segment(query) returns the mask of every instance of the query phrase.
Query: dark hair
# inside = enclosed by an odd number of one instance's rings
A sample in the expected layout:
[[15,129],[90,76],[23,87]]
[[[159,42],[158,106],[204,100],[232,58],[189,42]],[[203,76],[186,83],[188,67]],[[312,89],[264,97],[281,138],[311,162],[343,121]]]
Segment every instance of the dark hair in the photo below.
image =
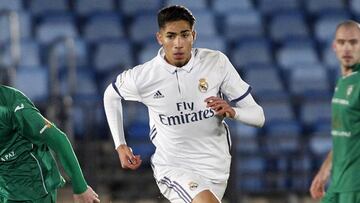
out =
[[195,23],[195,18],[191,12],[190,10],[183,6],[178,5],[174,5],[172,6],[166,7],[162,9],[158,12],[158,17],[157,15],[159,29],[164,28],[166,23],[176,21],[183,20],[188,22],[191,28],[193,28],[193,26]]

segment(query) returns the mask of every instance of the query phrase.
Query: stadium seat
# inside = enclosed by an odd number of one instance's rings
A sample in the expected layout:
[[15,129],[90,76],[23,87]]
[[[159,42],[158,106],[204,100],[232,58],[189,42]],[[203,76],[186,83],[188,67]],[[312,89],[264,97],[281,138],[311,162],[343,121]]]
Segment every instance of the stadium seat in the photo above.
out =
[[227,0],[225,1],[213,1],[213,6],[212,6],[215,13],[222,14],[226,14],[224,13],[231,12],[241,10],[250,10],[255,9],[251,0],[244,0],[240,1],[236,0]]
[[298,38],[303,38],[301,39],[309,38],[310,34],[309,30],[305,21],[305,17],[299,12],[281,12],[283,13],[278,13],[274,14],[271,20],[269,29],[270,31],[270,37],[276,42],[283,42],[289,39]]
[[182,5],[186,7],[192,11],[201,10],[207,10],[208,8],[207,1],[205,0],[195,0],[197,1],[189,0],[165,0],[165,5],[169,6],[170,5]]
[[265,115],[267,124],[268,123],[270,123],[274,121],[294,121],[296,118],[290,102],[285,100],[286,101],[272,102],[261,102],[260,104],[263,108]]
[[204,48],[221,51],[221,52],[226,53],[227,49],[227,45],[225,41],[222,37],[215,36],[213,37],[200,37],[195,40],[195,42],[194,47],[199,48]]
[[150,0],[152,1],[144,0],[118,0],[118,2],[120,6],[120,8],[123,14],[127,16],[133,17],[145,12],[146,13],[152,13],[154,14],[161,8],[162,4],[162,0]]
[[305,0],[305,8],[308,13],[313,15],[317,15],[325,13],[331,11],[341,10],[345,9],[345,5],[343,1],[333,0],[319,0],[313,1],[315,0]]
[[[21,12],[17,12],[19,21],[20,33],[19,32],[21,41],[22,40],[27,39],[31,37],[31,30],[32,22],[30,17],[29,14],[23,11],[19,11]],[[0,43],[7,43],[9,40],[10,42],[10,26],[9,17],[5,15],[1,15],[3,16],[0,16]]]
[[[16,64],[22,67],[37,67],[41,65],[40,54],[39,46],[37,42],[32,40],[24,40],[20,42],[20,53],[19,64]],[[11,48],[10,44],[7,44],[5,48],[4,55],[2,62],[5,66],[10,66],[15,65],[15,62],[11,55]]]
[[360,15],[360,1],[358,0],[349,0],[349,8],[356,17],[358,20],[358,18]]
[[322,50],[322,62],[326,65],[331,67],[332,66],[338,66],[339,64],[339,62],[334,51],[332,47],[332,43],[331,43],[328,45],[323,46],[324,48]]
[[[75,55],[70,57],[75,57],[75,62],[77,67],[86,66],[90,64],[88,56],[88,47],[87,45],[83,40],[79,38],[80,39],[74,39],[73,42],[74,42],[73,46],[74,50],[73,50]],[[45,53],[46,57],[50,57],[49,53],[52,53],[56,54],[57,60],[58,65],[61,67],[67,66],[68,64],[69,55],[71,52],[70,48],[66,43],[65,41],[61,41],[57,43],[53,46],[54,47],[47,49],[49,50],[47,56]]]
[[119,39],[125,37],[125,32],[123,28],[122,22],[122,18],[118,15],[114,13],[107,13],[103,14],[93,15],[89,17],[84,29],[84,37],[86,41],[90,43],[97,42],[102,40],[115,39]]
[[255,38],[249,37],[251,38],[243,38],[245,39],[239,41],[231,52],[231,57],[233,64],[234,62],[235,67],[250,66],[248,65],[259,64],[272,64],[273,60],[272,61],[271,49],[271,45],[269,41],[264,38]]
[[138,63],[141,64],[142,64],[150,60],[156,56],[157,55],[160,48],[160,46],[157,42],[153,41],[155,42],[151,42],[143,46],[143,47],[138,53]]
[[23,10],[24,7],[22,2],[24,1],[20,0],[13,0],[9,1],[5,0],[1,0],[0,3],[0,10],[5,10],[18,11]]
[[52,21],[51,19],[40,24],[36,29],[36,38],[40,43],[44,45],[48,45],[62,38],[68,37],[75,38],[78,36],[78,32],[76,27],[74,23],[72,21],[66,20],[62,21],[60,20],[56,20]]
[[323,158],[324,158],[325,155],[329,153],[332,148],[332,138],[330,132],[326,132],[328,133],[315,133],[310,135],[309,144],[311,152],[316,156]]
[[316,126],[318,122],[322,122],[327,121],[328,123],[331,119],[331,110],[330,99],[325,100],[327,101],[315,100],[303,101],[300,108],[300,120],[307,129],[308,130],[313,130],[315,126]]
[[[268,0],[259,0],[258,3],[259,10],[260,10],[262,14],[269,15],[271,16],[272,15],[283,11],[292,12],[300,10],[300,4],[301,2],[297,0],[271,0],[271,2]],[[290,23],[286,24],[289,25],[290,25]]]
[[128,41],[122,40],[113,40],[109,41],[105,41],[97,44],[95,49],[92,55],[93,61],[94,66],[96,71],[100,73],[106,71],[110,71],[116,69],[123,69],[131,67],[134,65],[131,45]]
[[201,39],[204,37],[209,37],[207,38],[214,37],[218,37],[218,34],[216,26],[216,21],[215,16],[211,10],[202,10],[200,11],[194,11],[193,14],[194,15],[196,16],[195,28],[197,35],[197,39]]
[[281,68],[286,69],[288,69],[295,65],[302,65],[306,66],[308,64],[316,64],[320,63],[320,61],[317,55],[317,53],[313,46],[304,44],[301,40],[299,43],[287,44],[285,44],[277,51],[276,56],[278,62]]
[[155,41],[156,39],[156,33],[158,30],[157,20],[156,16],[152,13],[146,13],[136,16],[135,18],[130,26],[129,30],[131,39],[132,40],[137,43],[142,44],[145,42],[150,41]]
[[66,12],[69,10],[69,6],[66,0],[57,0],[50,3],[46,0],[32,0],[31,2],[30,0],[30,5],[29,9],[32,14],[36,16],[40,15],[44,15],[49,13],[58,12]]
[[241,39],[244,37],[262,37],[264,34],[264,30],[261,17],[259,13],[255,10],[243,10],[241,11],[236,11],[230,12],[225,14],[224,19],[223,25],[224,29],[223,31],[226,38],[231,41],[236,41]]
[[114,4],[113,0],[100,0],[102,1],[96,0],[76,0],[75,3],[75,12],[81,16],[88,16],[97,12],[109,12],[113,11],[115,7]]
[[331,12],[320,16],[315,22],[314,27],[314,38],[319,41],[320,44],[323,45],[329,44],[332,42],[335,32],[336,26],[341,22],[350,18],[350,17],[351,16],[346,13],[340,12],[341,13],[335,12]]
[[16,75],[15,82],[15,88],[16,88],[20,90],[26,95],[34,102],[42,102],[47,101],[48,95],[48,86],[49,88],[48,81],[48,70],[43,67],[25,68],[19,67],[19,68]]
[[288,81],[290,93],[295,95],[302,96],[311,96],[310,94],[312,93],[324,95],[330,95],[330,90],[329,81],[327,73],[327,69],[321,65],[315,64],[309,64],[306,66],[295,66],[291,71],[290,69],[289,74]]

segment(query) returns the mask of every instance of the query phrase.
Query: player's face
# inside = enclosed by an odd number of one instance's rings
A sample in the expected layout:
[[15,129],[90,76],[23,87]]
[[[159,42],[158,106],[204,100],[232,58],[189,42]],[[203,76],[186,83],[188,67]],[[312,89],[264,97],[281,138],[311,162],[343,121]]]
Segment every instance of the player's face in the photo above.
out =
[[360,29],[354,26],[348,27],[343,26],[338,29],[336,33],[335,39],[333,43],[333,47],[337,57],[343,67],[350,67],[355,64],[360,62]]
[[180,67],[186,64],[190,60],[191,56],[191,51],[195,37],[195,33],[190,26],[188,22],[183,20],[178,20],[180,21],[175,21],[166,23],[164,27],[157,33],[157,39],[160,45],[162,45],[165,53],[165,58],[169,64]]

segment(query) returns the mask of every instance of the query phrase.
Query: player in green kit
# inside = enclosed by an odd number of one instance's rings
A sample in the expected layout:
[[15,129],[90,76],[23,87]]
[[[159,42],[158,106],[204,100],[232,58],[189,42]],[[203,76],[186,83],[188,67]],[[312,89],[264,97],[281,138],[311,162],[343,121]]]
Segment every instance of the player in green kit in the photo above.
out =
[[[333,44],[333,48],[339,61],[340,60],[342,77],[338,80],[332,100],[332,128],[331,133],[333,141],[333,148],[322,165],[318,173],[313,180],[310,190],[311,196],[316,199],[322,198],[321,203],[360,203],[360,71],[360,26],[357,22],[349,20],[339,24],[336,30],[335,37]],[[326,194],[324,188],[331,174],[331,182]]]
[[60,174],[55,161],[50,151],[50,149],[56,153],[60,160],[66,172],[72,181],[75,202],[87,203],[100,202],[96,193],[87,184],[84,178],[77,159],[69,141],[64,133],[42,116],[30,100],[18,90],[0,84],[0,203],[56,203],[56,190],[66,183]]

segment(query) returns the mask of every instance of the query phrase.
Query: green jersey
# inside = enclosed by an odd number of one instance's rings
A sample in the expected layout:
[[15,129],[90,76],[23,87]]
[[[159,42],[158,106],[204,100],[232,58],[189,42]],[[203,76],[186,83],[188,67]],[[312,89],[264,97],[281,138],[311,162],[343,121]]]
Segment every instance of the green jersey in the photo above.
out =
[[65,169],[75,184],[74,192],[81,193],[85,191],[87,187],[79,166],[70,144],[64,134],[40,114],[31,101],[19,91],[7,86],[0,85],[0,196],[4,197],[10,200],[33,200],[41,198],[66,183],[60,174],[55,161],[50,151],[49,146],[59,155],[60,160],[63,164]]
[[360,191],[360,71],[360,63],[353,68],[353,72],[348,76],[340,78],[338,81],[332,101],[332,129],[331,133],[333,138],[333,157],[331,191],[336,192],[341,192]]

